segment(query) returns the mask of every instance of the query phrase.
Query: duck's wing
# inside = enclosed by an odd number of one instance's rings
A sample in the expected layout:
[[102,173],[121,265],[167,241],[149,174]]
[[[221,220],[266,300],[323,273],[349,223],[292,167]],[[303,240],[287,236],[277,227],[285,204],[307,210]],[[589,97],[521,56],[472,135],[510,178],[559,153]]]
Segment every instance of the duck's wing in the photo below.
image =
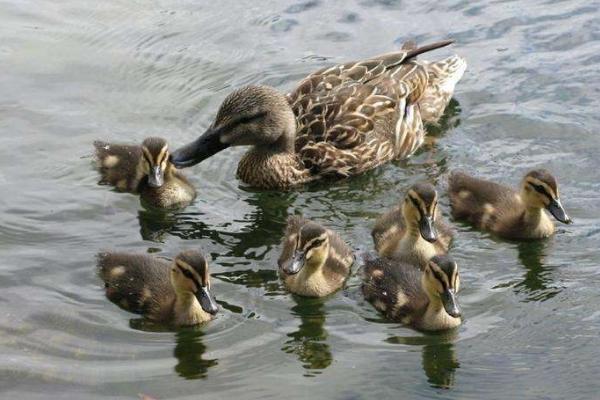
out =
[[309,221],[303,217],[298,215],[294,215],[289,217],[288,218],[286,227],[282,241],[282,252],[278,260],[278,266],[281,270],[281,268],[292,260],[294,252],[296,248],[297,241],[300,228]]
[[[383,54],[364,60],[354,61],[323,68],[314,72],[301,81],[295,89],[288,94],[288,99],[293,108],[297,102],[308,96],[318,93],[323,96],[339,87],[352,83],[360,83],[364,84],[373,80],[380,79],[385,76],[392,76],[399,73],[400,66],[420,54],[449,45],[454,41],[446,40],[424,46],[418,47],[413,42],[409,42],[399,51]],[[395,77],[399,79],[400,75]]]
[[420,109],[423,121],[433,123],[437,122],[439,118],[443,115],[445,109],[449,103],[455,90],[455,86],[462,77],[467,67],[467,63],[465,59],[459,56],[455,55],[436,62],[424,63],[428,73],[428,84],[422,97],[419,101]]
[[423,90],[427,77],[425,69],[413,64],[407,64],[398,68],[400,79],[393,76],[385,76],[367,83],[350,82],[331,90],[324,97],[317,93],[303,98],[294,109],[297,117],[298,127],[296,142],[296,151],[305,165],[314,175],[333,175],[345,177],[357,174],[377,166],[395,158],[404,158],[413,153],[423,143],[424,133],[419,112],[410,97]]
[[339,65],[314,73],[301,82],[297,89],[288,95],[289,102],[297,118],[298,128],[296,143],[296,151],[304,164],[315,175],[351,176],[373,168],[392,159],[409,157],[423,142],[425,134],[417,102],[423,95],[427,86],[428,73],[425,67],[413,60],[418,54],[448,45],[451,40],[421,47],[387,54],[367,60]]

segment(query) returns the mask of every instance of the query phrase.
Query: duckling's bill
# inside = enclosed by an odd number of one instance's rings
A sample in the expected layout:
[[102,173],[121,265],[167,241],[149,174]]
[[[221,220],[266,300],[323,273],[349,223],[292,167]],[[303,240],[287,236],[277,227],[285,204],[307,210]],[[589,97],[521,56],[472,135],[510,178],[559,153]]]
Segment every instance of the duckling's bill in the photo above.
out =
[[208,313],[212,315],[216,315],[219,309],[217,304],[210,292],[209,287],[200,286],[195,295],[203,310]]
[[291,261],[283,266],[282,268],[284,272],[290,275],[294,275],[300,272],[301,269],[303,268],[306,261],[306,254],[304,251],[300,251],[296,250]]
[[419,223],[419,229],[422,237],[429,242],[433,242],[437,241],[437,232],[435,228],[434,223],[433,216],[422,216]]
[[552,199],[546,208],[554,217],[556,219],[561,222],[566,224],[570,224],[573,222],[567,214],[563,207],[559,198]]
[[457,318],[461,317],[461,311],[457,299],[456,294],[454,289],[448,288],[442,293],[441,297],[442,303],[446,312],[452,317]]

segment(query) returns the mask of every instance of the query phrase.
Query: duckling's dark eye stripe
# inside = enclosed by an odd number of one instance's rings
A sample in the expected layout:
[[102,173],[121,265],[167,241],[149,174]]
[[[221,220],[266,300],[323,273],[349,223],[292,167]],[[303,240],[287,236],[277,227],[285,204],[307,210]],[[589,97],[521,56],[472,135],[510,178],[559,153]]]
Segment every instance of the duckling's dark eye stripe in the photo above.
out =
[[193,281],[196,285],[198,289],[202,287],[203,286],[199,284],[197,280],[190,271],[185,268],[181,267],[180,265],[176,263],[176,265],[181,272],[182,272],[185,277]]
[[530,185],[539,193],[546,196],[551,200],[554,198],[546,191],[546,190],[543,186],[539,185],[529,182]]
[[409,195],[408,197],[414,206],[418,209],[420,214],[423,214],[423,212],[421,208],[418,200],[413,197]]
[[436,279],[441,283],[444,290],[446,290],[448,287],[446,280],[444,280],[441,274],[437,270],[432,268],[432,272]]

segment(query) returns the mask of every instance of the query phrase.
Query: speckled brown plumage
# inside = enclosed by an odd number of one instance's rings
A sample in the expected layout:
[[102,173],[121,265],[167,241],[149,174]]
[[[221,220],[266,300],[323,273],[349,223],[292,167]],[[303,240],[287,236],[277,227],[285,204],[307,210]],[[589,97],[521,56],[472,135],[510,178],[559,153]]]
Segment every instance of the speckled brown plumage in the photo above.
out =
[[[411,48],[363,60],[346,63],[324,68],[306,77],[285,97],[273,89],[262,86],[250,86],[235,91],[225,99],[214,122],[203,136],[173,153],[173,162],[179,167],[186,167],[197,163],[230,146],[249,145],[254,147],[242,158],[237,171],[238,178],[249,185],[266,189],[281,189],[323,178],[343,178],[361,173],[394,159],[407,158],[423,144],[425,134],[420,102],[427,95],[428,100],[422,104],[436,103],[430,107],[443,110],[449,100],[445,94],[461,77],[464,69],[446,69],[454,74],[449,85],[443,77],[443,62],[431,64],[434,71],[430,73],[427,62],[415,59],[418,55],[450,44],[451,40],[426,46]],[[440,93],[441,99],[433,101],[436,93]]]

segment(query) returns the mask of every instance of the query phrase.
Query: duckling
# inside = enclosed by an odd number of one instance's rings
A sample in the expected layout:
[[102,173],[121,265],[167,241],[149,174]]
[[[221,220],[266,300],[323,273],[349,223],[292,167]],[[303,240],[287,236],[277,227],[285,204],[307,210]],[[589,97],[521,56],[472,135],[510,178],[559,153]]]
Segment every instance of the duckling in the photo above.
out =
[[501,237],[509,239],[537,239],[547,237],[553,234],[555,230],[554,224],[543,209],[547,209],[555,219],[566,224],[572,223],[560,201],[557,182],[554,176],[548,171],[544,169],[536,169],[527,173],[522,181],[518,192],[508,187],[492,182],[476,178],[461,172],[456,171],[451,174],[448,181],[450,202],[454,218],[461,220],[466,220],[479,229],[489,231]]
[[98,254],[98,269],[100,277],[105,283],[105,289],[107,298],[124,310],[142,315],[149,320],[180,326],[196,325],[210,320],[218,313],[218,307],[210,292],[210,279],[207,260],[200,251],[188,250],[180,253],[171,261],[146,255],[136,254],[103,252]]
[[169,152],[167,143],[163,138],[151,137],[144,140],[141,146],[116,144],[111,144],[100,141],[95,141],[97,166],[102,178],[99,183],[112,185],[122,192],[139,193],[143,201],[152,206],[160,208],[181,208],[190,204],[196,196],[196,191],[183,174],[177,171],[169,160]]
[[[172,162],[179,168],[192,166],[231,146],[253,146],[238,163],[237,178],[251,186],[266,189],[283,189],[324,178],[344,178],[367,171],[391,160],[409,157],[423,144],[425,135],[419,101],[427,92],[430,98],[441,91],[428,90],[429,74],[426,64],[416,59],[417,55],[449,45],[453,41],[443,41],[434,44],[406,49],[372,58],[333,66],[317,71],[302,80],[294,90],[286,95],[266,86],[248,86],[235,91],[225,98],[214,121],[205,133],[195,141],[175,151],[172,155]],[[454,76],[453,85],[462,76],[462,72]],[[443,100],[440,107],[446,107]]]
[[460,286],[460,280],[457,263],[449,256],[443,255],[434,257],[426,263],[423,271],[410,264],[391,259],[366,257],[363,272],[363,283],[361,288],[366,300],[389,319],[395,320],[419,330],[430,331],[438,331],[458,327],[461,323],[461,312],[456,296]]
[[446,254],[453,237],[453,233],[449,226],[444,222],[438,208],[437,193],[433,185],[426,183],[417,183],[409,189],[402,203],[387,213],[378,218],[372,231],[372,235],[376,250],[382,257],[399,258],[409,263],[423,266],[432,256]]
[[336,291],[342,287],[350,272],[350,268],[354,261],[353,252],[345,242],[334,232],[304,218],[299,216],[293,216],[288,218],[281,255],[278,261],[279,273],[285,287],[291,292],[302,296],[315,297],[324,297]]

